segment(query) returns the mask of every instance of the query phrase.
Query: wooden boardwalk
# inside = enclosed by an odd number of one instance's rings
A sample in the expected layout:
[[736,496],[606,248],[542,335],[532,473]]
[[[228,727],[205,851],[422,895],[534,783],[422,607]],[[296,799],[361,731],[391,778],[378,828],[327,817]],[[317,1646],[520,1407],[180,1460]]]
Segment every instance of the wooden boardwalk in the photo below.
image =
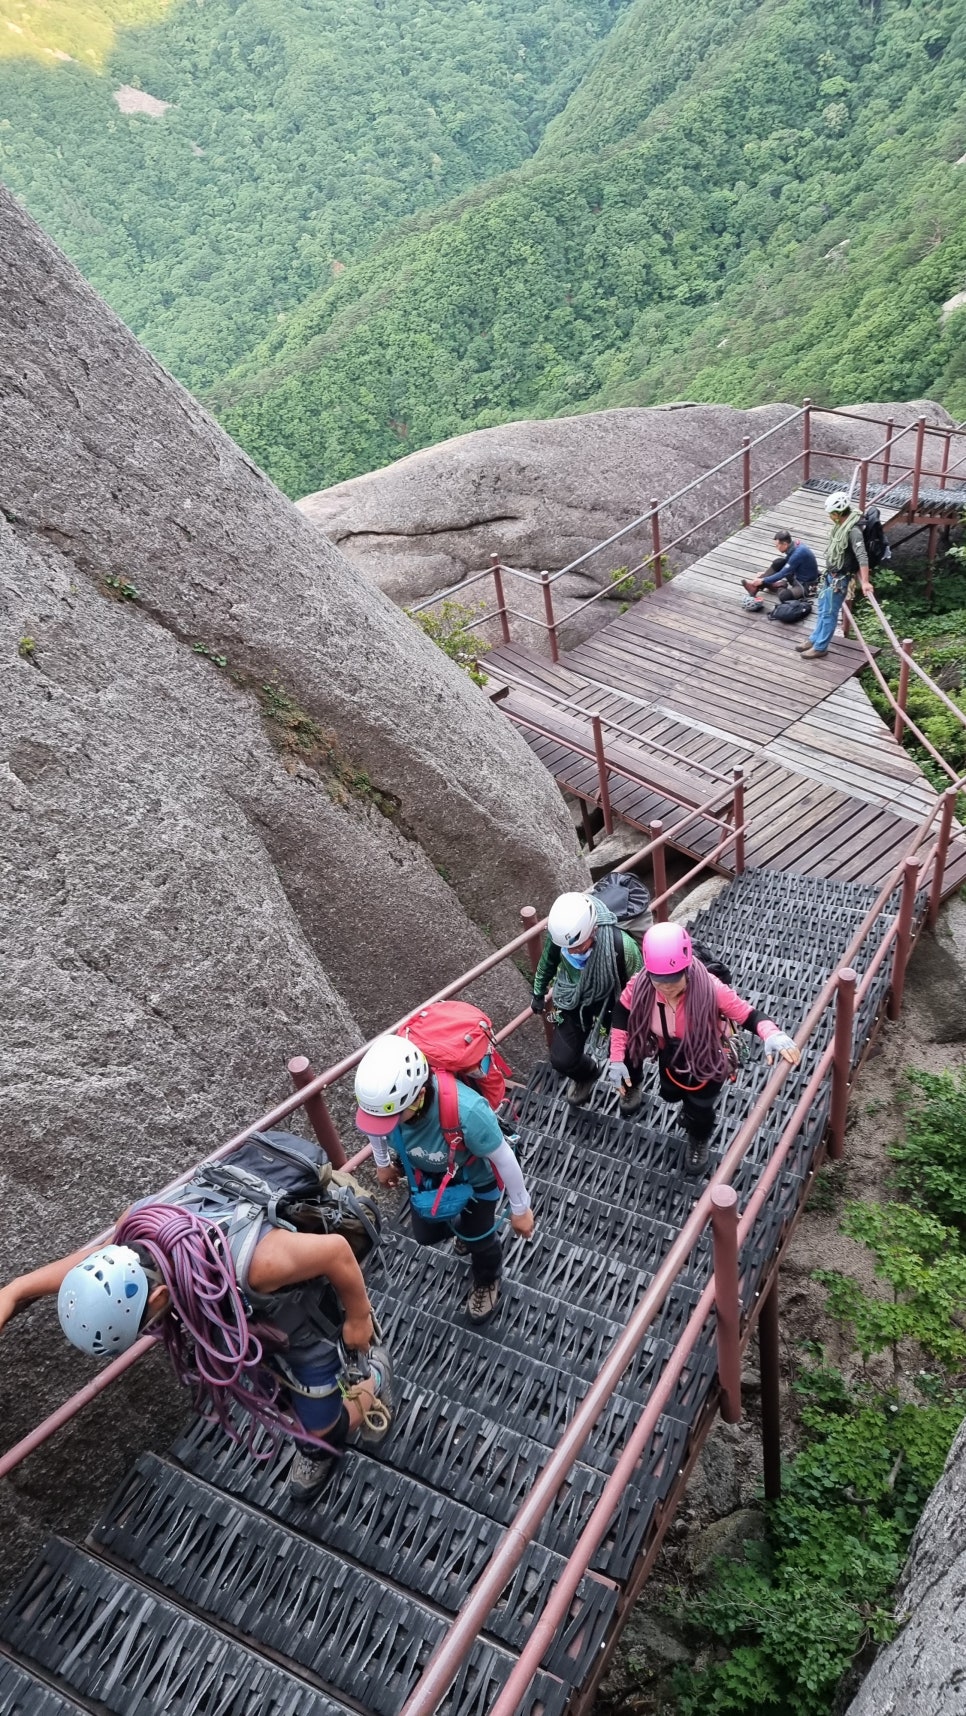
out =
[[[611,777],[611,795],[616,814],[644,831],[655,817],[672,829],[687,813],[660,792],[663,784],[688,804],[705,803],[739,766],[746,772],[747,864],[863,883],[882,883],[936,797],[936,791],[879,717],[854,677],[865,661],[858,644],[837,635],[826,660],[803,661],[794,648],[806,635],[803,627],[785,628],[741,607],[741,579],[765,568],[774,554],[773,533],[782,524],[822,555],[827,528],[823,494],[800,488],[778,507],[772,508],[589,639],[562,655],[559,664],[513,644],[495,648],[486,660],[492,690],[507,686],[506,713],[546,727],[544,736],[524,731],[533,748],[566,789],[590,804],[598,798],[597,770],[573,746],[592,750],[591,714],[602,716],[608,762],[640,770],[654,790]],[[674,843],[694,856],[705,856],[719,837],[712,823],[691,821]],[[966,879],[966,837],[957,838],[946,870],[947,893]]]

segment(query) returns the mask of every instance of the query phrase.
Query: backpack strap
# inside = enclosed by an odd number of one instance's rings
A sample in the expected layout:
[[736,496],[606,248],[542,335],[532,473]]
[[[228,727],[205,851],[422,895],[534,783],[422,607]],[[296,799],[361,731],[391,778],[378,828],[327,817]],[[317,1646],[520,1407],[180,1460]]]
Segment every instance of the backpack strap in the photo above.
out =
[[622,993],[627,984],[628,977],[623,933],[618,923],[611,926],[614,942],[614,949],[620,983],[620,992]]

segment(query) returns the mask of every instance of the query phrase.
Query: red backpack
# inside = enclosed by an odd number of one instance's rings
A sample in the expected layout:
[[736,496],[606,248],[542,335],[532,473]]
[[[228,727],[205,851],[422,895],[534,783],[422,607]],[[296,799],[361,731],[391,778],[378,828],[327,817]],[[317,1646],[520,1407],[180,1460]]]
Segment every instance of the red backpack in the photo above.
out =
[[[457,1078],[482,1095],[494,1110],[498,1109],[505,1095],[507,1077],[512,1070],[496,1048],[491,1020],[470,1003],[454,1000],[429,1004],[410,1017],[396,1033],[410,1041],[423,1052],[436,1079],[439,1099],[440,1124],[451,1151],[463,1145],[459,1126]],[[489,1066],[485,1072],[481,1070],[481,1062],[489,1056]]]

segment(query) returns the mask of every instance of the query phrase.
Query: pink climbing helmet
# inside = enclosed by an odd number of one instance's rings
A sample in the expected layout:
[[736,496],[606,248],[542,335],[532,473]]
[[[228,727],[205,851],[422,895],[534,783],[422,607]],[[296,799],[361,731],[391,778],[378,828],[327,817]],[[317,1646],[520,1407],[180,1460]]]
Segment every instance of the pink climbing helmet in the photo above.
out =
[[688,970],[693,960],[692,942],[687,930],[680,924],[666,922],[653,925],[648,929],[643,939],[643,954],[645,969],[649,974],[659,977],[674,977]]

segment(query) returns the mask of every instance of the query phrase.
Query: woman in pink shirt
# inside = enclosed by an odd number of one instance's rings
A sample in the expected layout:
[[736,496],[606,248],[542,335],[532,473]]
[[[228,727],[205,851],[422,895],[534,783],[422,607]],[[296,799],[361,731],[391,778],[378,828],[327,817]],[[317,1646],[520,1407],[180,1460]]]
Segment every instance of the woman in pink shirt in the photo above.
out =
[[733,1076],[736,1063],[728,1044],[732,1024],[756,1033],[763,1042],[769,1065],[777,1055],[795,1065],[801,1054],[794,1042],[777,1024],[756,1012],[737,992],[711,973],[694,954],[690,936],[681,924],[661,923],[648,930],[643,941],[644,969],[625,986],[613,1013],[607,1080],[621,1088],[620,1112],[628,1117],[640,1108],[643,1061],[657,1057],[660,1094],[665,1101],[681,1103],[687,1139],[686,1166],[689,1172],[699,1172],[707,1165],[716,1101],[725,1081]]

